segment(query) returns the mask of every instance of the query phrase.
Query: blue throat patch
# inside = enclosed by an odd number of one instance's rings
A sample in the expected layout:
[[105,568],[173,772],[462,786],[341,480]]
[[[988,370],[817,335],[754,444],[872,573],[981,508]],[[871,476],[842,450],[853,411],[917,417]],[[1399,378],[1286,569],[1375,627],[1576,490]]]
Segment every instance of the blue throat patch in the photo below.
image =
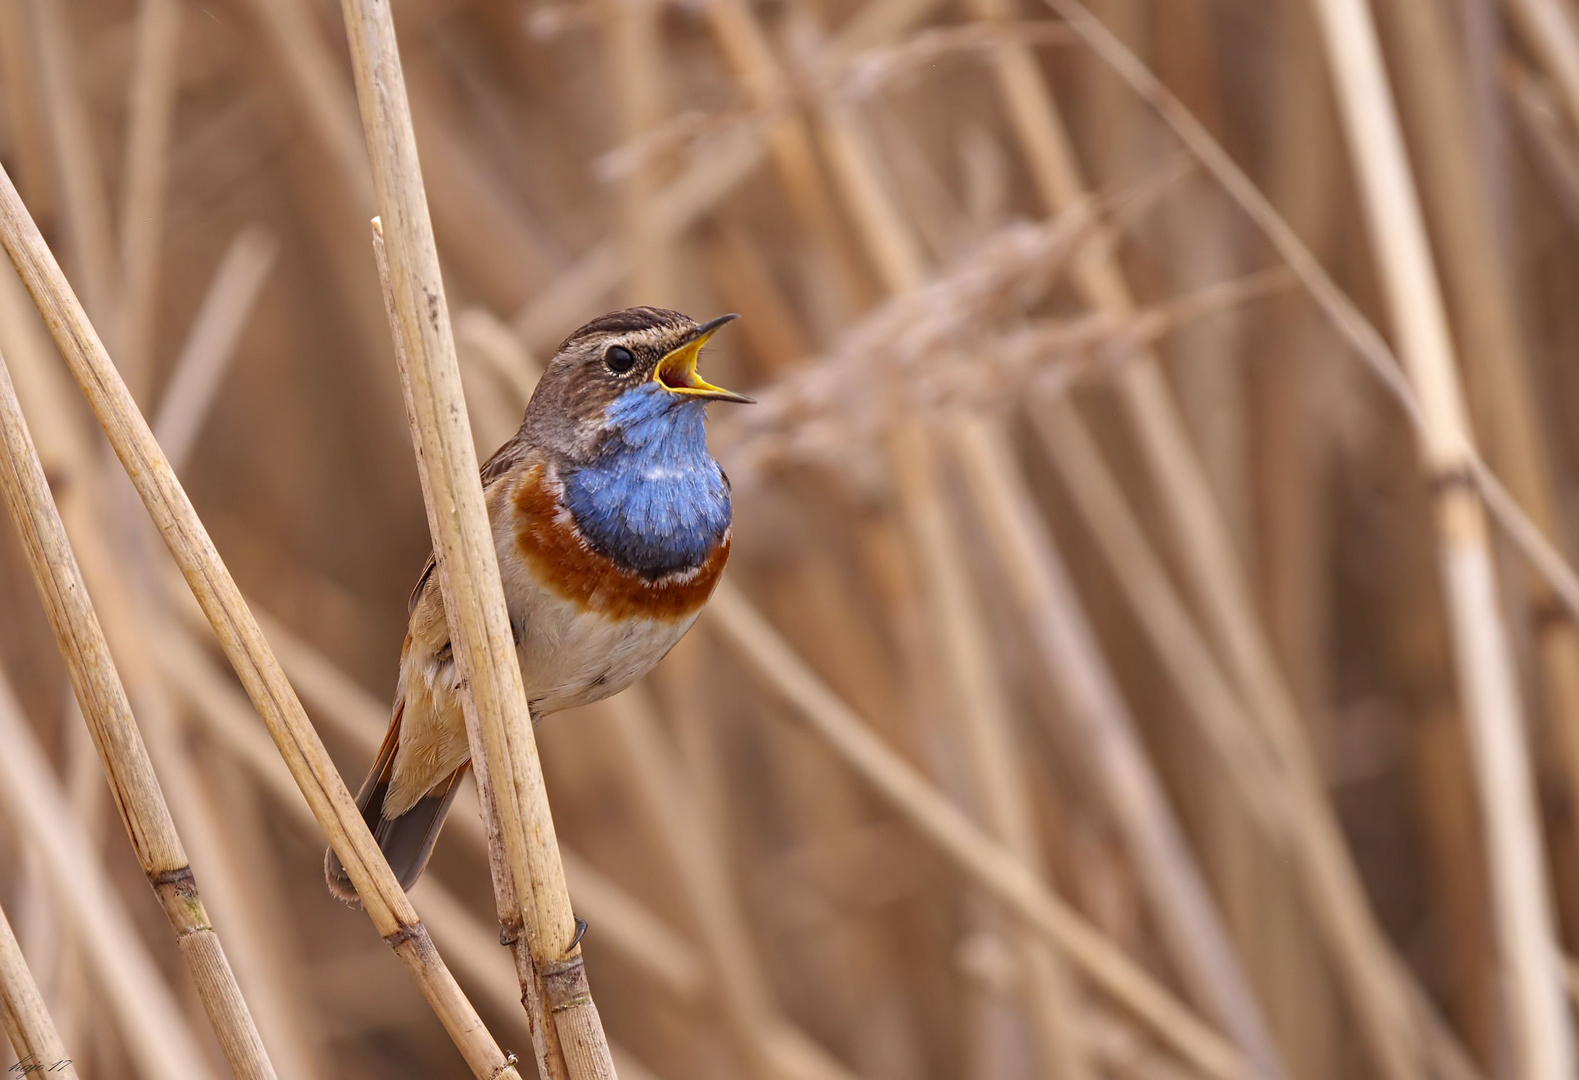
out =
[[607,407],[604,418],[609,432],[604,449],[592,463],[562,476],[566,502],[583,536],[599,551],[627,567],[650,577],[702,565],[731,524],[730,493],[721,468],[708,452],[705,433],[705,401],[671,394],[653,381],[626,391]]

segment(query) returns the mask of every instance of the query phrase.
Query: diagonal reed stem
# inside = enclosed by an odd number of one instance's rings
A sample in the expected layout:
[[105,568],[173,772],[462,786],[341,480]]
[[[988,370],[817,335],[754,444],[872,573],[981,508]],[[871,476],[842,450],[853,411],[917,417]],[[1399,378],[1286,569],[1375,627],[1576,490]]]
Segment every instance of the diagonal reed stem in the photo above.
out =
[[377,930],[406,965],[476,1075],[485,1080],[519,1075],[481,1022],[434,948],[427,932],[383,858],[345,786],[192,505],[8,175],[0,167],[0,240],[42,313],[61,352],[266,725],[331,844],[346,867]]
[[51,1018],[3,910],[0,908],[0,1026],[10,1040],[21,1065],[35,1065],[52,1076],[76,1080],[77,1074]]
[[239,1078],[272,1080],[275,1073],[202,902],[193,874],[139,731],[23,417],[4,360],[0,361],[0,490],[22,539],[28,562],[80,706],[138,860],[166,914],[232,1072]]
[[1107,938],[1073,911],[1006,847],[979,828],[921,774],[873,734],[854,711],[825,685],[743,595],[726,583],[720,586],[708,608],[709,622],[761,678],[786,698],[828,745],[964,873],[1064,952],[1066,958],[1149,1026],[1162,1039],[1203,1074],[1223,1080],[1247,1076],[1246,1063],[1234,1047],[1204,1023]]
[[[963,554],[964,542],[939,490],[940,456],[935,449],[935,435],[914,422],[895,424],[888,458],[899,503],[921,565],[922,592],[947,676],[948,710],[970,769],[970,790],[985,825],[1035,873],[1046,874],[1023,762],[1018,759],[1014,713],[978,598],[974,595]],[[1077,996],[1062,956],[1031,927],[1014,926],[1012,940],[1024,958],[1024,991],[1039,1065],[1049,1080],[1088,1080],[1096,1075],[1084,1035],[1073,1021]]]
[[39,858],[53,901],[62,911],[104,1003],[96,1019],[109,1012],[138,1074],[150,1077],[178,1076],[209,1080],[214,1076],[198,1045],[197,1039],[162,972],[135,928],[133,918],[98,857],[96,845],[85,830],[21,710],[8,680],[0,673],[0,809]]

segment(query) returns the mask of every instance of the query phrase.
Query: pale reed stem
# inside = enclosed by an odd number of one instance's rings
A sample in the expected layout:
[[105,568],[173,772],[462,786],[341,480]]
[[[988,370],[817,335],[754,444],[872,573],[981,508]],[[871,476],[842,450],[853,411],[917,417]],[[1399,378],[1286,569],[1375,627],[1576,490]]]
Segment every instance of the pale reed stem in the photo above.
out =
[[76,1080],[77,1074],[51,1018],[3,910],[0,908],[0,1022],[22,1066],[34,1066],[52,1076]]
[[475,452],[390,9],[374,0],[343,0],[342,4],[379,212],[376,230],[387,264],[386,299],[419,466],[454,652],[464,684],[468,735],[474,770],[491,829],[500,835],[490,864],[507,864],[514,896],[505,895],[502,874],[495,873],[495,893],[507,937],[524,931],[529,949],[516,952],[529,1014],[540,1000],[543,1016],[540,1063],[548,1076],[556,1075],[560,1057],[569,1080],[614,1077],[606,1036],[588,988],[503,590]]
[[1472,442],[1440,287],[1371,14],[1363,0],[1314,0],[1324,34],[1336,89],[1404,367],[1420,399],[1420,457],[1434,488],[1443,574],[1464,706],[1477,766],[1501,956],[1509,971],[1508,998],[1520,1075],[1529,1080],[1554,1080],[1574,1076],[1574,1037],[1561,980],[1539,819],[1536,809],[1517,678],[1499,604],[1485,513],[1474,486]]
[[4,363],[0,359],[0,490],[23,542],[32,574],[124,825],[144,873],[162,905],[232,1071],[245,1080],[273,1080],[275,1074],[217,936],[209,922],[188,860],[157,779],[53,498]]
[[474,1072],[484,1080],[519,1075],[486,1030],[447,969],[381,853],[205,529],[75,295],[4,170],[0,168],[0,240],[48,324],[60,350],[182,572],[341,861],[345,865],[375,927],[405,963]]

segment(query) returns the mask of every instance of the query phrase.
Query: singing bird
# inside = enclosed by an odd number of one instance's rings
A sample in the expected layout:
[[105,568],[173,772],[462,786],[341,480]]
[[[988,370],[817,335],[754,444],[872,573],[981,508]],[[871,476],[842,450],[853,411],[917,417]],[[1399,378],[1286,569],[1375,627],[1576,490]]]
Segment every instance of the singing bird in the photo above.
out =
[[[549,713],[597,701],[624,689],[651,669],[689,630],[718,583],[731,547],[730,483],[706,446],[705,406],[714,401],[750,403],[751,399],[712,385],[697,375],[698,353],[717,330],[738,316],[725,315],[700,325],[679,312],[642,306],[600,316],[574,332],[558,349],[533,393],[520,428],[480,469],[523,681],[534,721]],[[457,669],[432,556],[412,593],[391,724],[356,802],[403,888],[410,888],[424,869],[469,760]],[[353,885],[332,849],[325,855],[329,891],[346,903],[358,903]]]

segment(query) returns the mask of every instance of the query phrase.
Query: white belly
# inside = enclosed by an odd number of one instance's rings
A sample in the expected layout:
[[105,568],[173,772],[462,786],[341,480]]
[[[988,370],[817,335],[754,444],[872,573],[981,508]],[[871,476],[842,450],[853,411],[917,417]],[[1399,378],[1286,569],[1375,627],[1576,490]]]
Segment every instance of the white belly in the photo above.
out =
[[617,622],[532,586],[522,613],[521,639],[517,649],[527,698],[539,715],[591,703],[623,690],[651,670],[688,630],[697,616],[672,621],[636,618]]

